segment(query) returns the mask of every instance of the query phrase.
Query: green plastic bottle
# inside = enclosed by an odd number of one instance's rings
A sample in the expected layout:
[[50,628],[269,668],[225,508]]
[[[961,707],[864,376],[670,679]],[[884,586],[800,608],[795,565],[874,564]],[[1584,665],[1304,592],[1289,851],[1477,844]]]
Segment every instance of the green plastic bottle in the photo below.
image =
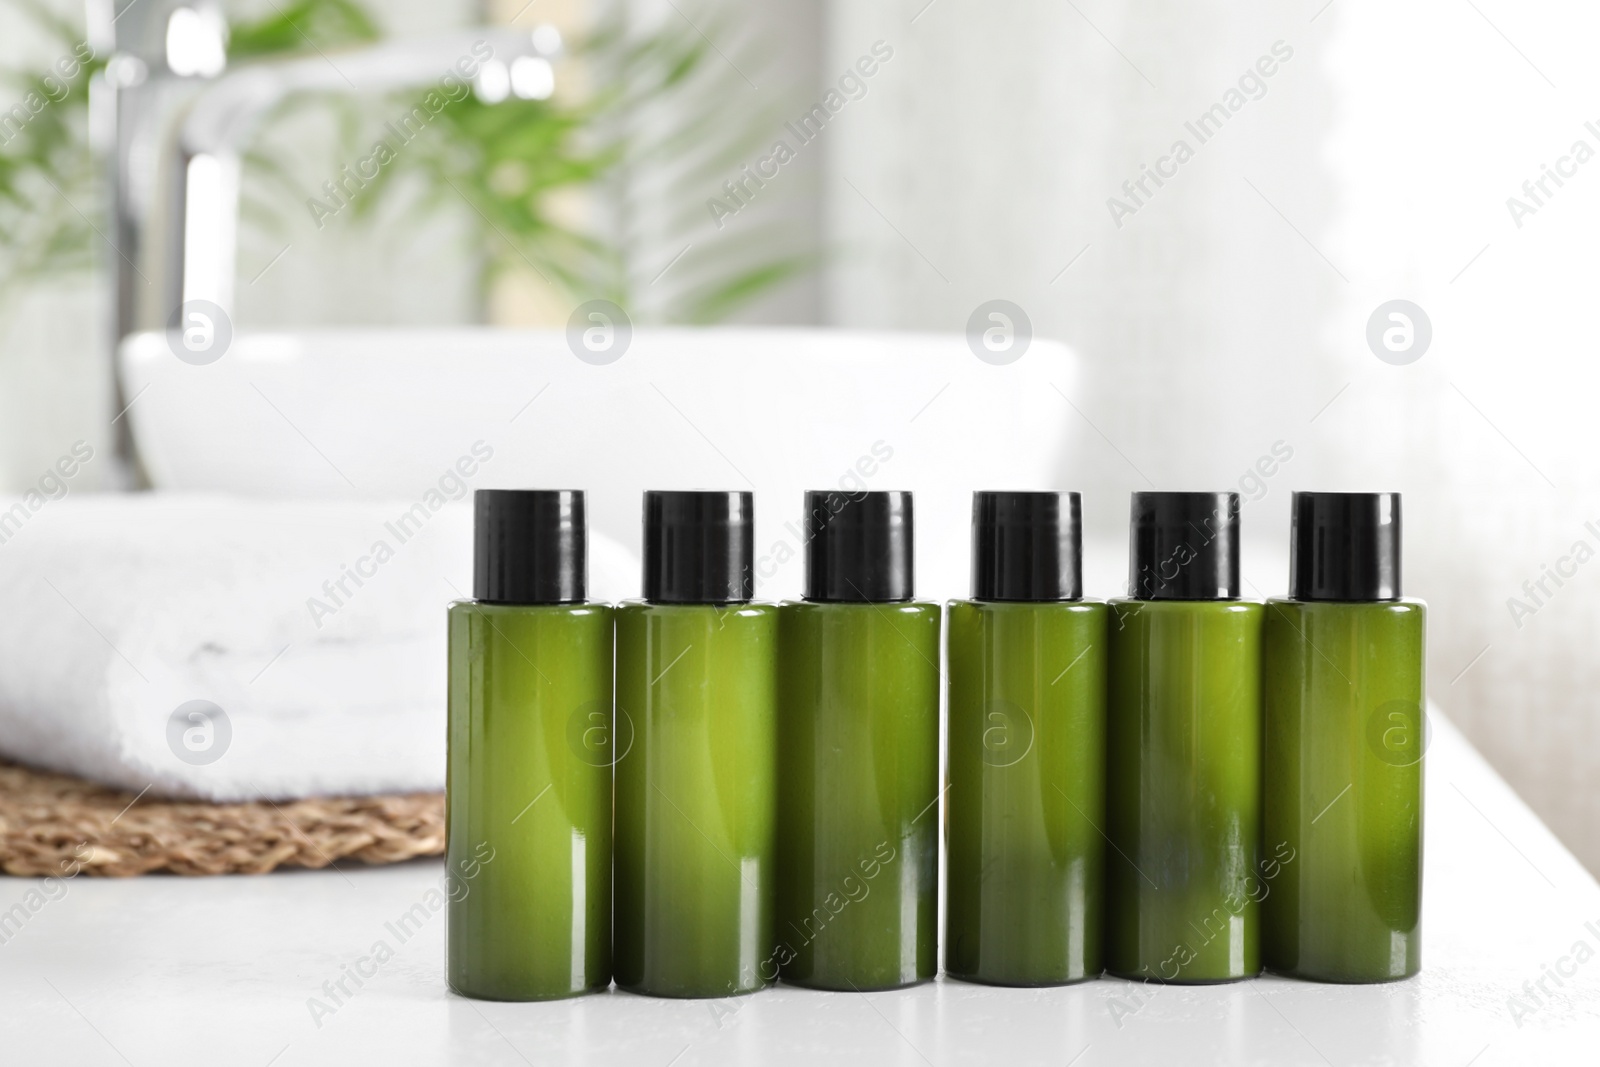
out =
[[1177,983],[1221,982],[1254,976],[1261,970],[1259,906],[1268,886],[1261,851],[1262,712],[1260,690],[1262,603],[1239,600],[1239,496],[1234,493],[1137,493],[1133,494],[1129,597],[1112,600],[1107,779],[1108,786],[1107,971],[1128,978]]
[[758,990],[778,977],[774,948],[778,608],[753,602],[753,498],[750,492],[648,492],[644,500],[644,600],[619,605],[617,617],[617,710],[615,975],[619,988],[663,997],[721,997]]
[[807,492],[807,564],[805,600],[781,605],[780,894],[777,954],[784,982],[830,990],[882,990],[923,982],[936,974],[940,655],[941,606],[913,600],[912,501],[910,492]]
[[952,977],[995,985],[1026,986],[1075,982],[1101,973],[1104,869],[1107,605],[1081,599],[1081,505],[1078,493],[974,493],[973,528],[973,600],[951,603],[947,638],[949,682],[945,970]]
[[1404,979],[1420,971],[1423,826],[1425,605],[1401,598],[1401,517],[1399,493],[1295,493],[1293,501],[1290,597],[1268,601],[1264,630],[1265,766],[1265,843],[1290,854],[1263,905],[1265,963],[1274,972],[1317,981],[1363,983]]
[[586,540],[583,493],[572,491],[479,490],[475,495],[475,597],[449,608],[447,808],[448,985],[457,993],[485,1000],[542,1000],[605,989],[611,978],[612,773],[609,748],[612,702],[613,615],[610,607],[585,602]]

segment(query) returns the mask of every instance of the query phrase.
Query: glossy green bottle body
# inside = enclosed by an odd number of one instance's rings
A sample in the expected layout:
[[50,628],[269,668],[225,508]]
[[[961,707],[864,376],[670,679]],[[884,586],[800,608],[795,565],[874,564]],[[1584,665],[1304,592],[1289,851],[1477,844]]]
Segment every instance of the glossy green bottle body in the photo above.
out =
[[1425,605],[1419,602],[1314,602],[1271,600],[1264,625],[1265,775],[1265,844],[1293,852],[1263,905],[1265,963],[1274,972],[1328,982],[1380,982],[1413,976],[1421,969],[1421,882],[1423,827]]
[[780,888],[777,956],[785,982],[831,990],[891,989],[930,979],[936,974],[940,655],[941,606],[925,602],[843,603],[802,601],[782,604],[780,675],[781,768],[780,781]]
[[1181,983],[1227,982],[1260,973],[1259,906],[1267,884],[1260,872],[1262,711],[1260,691],[1262,604],[1256,601],[1111,600],[1107,784],[1108,790],[1107,971],[1127,977]]
[[758,990],[776,978],[776,964],[767,964],[773,941],[777,735],[776,674],[778,612],[772,604],[699,605],[628,602],[617,608],[617,697],[615,974],[619,988],[666,997],[720,997]]
[[[448,983],[458,994],[485,999],[533,1000],[563,997],[606,988],[611,979],[612,775],[608,748],[612,702],[613,613],[608,606],[593,604],[523,606],[458,601],[449,608],[447,808]],[[585,738],[600,738],[600,745],[585,746]]]
[[1099,602],[968,602],[952,603],[948,623],[948,793],[945,970],[951,977],[997,985],[1043,985],[1078,981],[1101,973],[1104,858],[1107,607]]

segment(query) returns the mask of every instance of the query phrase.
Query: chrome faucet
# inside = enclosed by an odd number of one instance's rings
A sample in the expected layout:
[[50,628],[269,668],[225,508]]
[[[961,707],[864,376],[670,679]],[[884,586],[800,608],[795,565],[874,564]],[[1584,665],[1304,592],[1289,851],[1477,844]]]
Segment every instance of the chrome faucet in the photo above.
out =
[[[125,397],[115,355],[124,337],[137,331],[176,328],[185,302],[204,299],[232,315],[234,258],[239,220],[239,177],[241,157],[268,112],[294,93],[380,93],[431,85],[454,100],[471,91],[492,102],[511,93],[544,97],[551,91],[548,73],[528,79],[524,65],[534,61],[544,73],[561,43],[551,29],[479,28],[416,41],[392,41],[348,50],[246,62],[227,69],[225,24],[213,0],[87,0],[89,44],[112,53],[91,92],[91,125],[110,160],[112,245],[116,248],[112,353],[116,408],[123,413],[134,398]],[[125,484],[143,483],[128,418],[119,418],[116,451]]]

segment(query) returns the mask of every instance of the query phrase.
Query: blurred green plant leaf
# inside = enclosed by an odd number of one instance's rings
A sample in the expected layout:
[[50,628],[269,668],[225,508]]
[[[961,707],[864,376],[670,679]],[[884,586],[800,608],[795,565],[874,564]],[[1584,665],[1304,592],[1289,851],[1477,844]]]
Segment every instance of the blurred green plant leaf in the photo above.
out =
[[236,22],[230,25],[228,52],[230,61],[347,46],[376,41],[382,36],[380,29],[364,8],[350,0],[296,0],[288,4],[274,4],[273,12],[258,20]]
[[16,6],[30,16],[49,38],[54,58],[43,71],[0,71],[0,159],[0,245],[7,253],[0,261],[0,300],[11,295],[23,282],[42,275],[85,270],[101,259],[99,232],[91,219],[100,213],[98,171],[88,147],[86,105],[88,80],[103,67],[103,57],[95,57],[67,21],[34,0],[16,0]]

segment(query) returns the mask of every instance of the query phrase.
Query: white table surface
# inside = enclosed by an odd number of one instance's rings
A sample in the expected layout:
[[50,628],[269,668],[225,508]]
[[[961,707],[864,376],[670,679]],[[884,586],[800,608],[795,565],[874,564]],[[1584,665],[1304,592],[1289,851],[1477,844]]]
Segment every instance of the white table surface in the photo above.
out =
[[[419,1063],[692,1065],[716,1063],[1009,1064],[1267,1064],[1274,1065],[1435,1064],[1447,1067],[1600,1063],[1600,887],[1448,723],[1437,717],[1428,767],[1423,972],[1417,979],[1383,986],[1338,987],[1267,978],[1225,986],[1160,988],[1107,978],[1067,988],[1005,990],[945,981],[893,993],[834,994],[782,988],[727,1002],[672,1002],[616,993],[545,1004],[481,1003],[452,996],[443,985],[443,913],[403,944],[385,927],[438,883],[441,863],[201,879],[155,876],[126,880],[74,879],[0,946],[0,1062],[10,1064],[250,1065]],[[396,954],[335,1013],[314,1022],[307,1000],[382,939]],[[0,913],[20,901],[38,880],[0,878]],[[1536,1005],[1522,987],[1543,978],[1549,994]],[[1529,1012],[1514,1020],[1509,998],[1521,994]],[[1580,941],[1596,955],[1580,964],[1571,953]],[[1571,977],[1544,977],[1559,964]]]

